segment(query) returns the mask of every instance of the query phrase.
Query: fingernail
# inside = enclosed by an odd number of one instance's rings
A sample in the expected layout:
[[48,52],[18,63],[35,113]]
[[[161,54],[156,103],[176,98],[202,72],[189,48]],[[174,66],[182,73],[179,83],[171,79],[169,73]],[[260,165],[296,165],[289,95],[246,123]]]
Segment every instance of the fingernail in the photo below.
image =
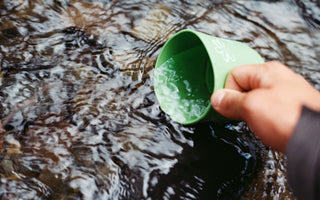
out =
[[220,105],[222,100],[225,95],[225,92],[221,90],[219,90],[213,93],[212,104],[214,108],[218,108]]

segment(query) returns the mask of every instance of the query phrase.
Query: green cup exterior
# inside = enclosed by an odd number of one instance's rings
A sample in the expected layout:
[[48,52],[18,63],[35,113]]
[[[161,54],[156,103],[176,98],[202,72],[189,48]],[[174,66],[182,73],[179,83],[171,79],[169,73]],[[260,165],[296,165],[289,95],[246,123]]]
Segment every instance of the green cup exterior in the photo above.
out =
[[[186,29],[179,32],[174,35],[166,42],[157,59],[155,67],[156,69],[166,62],[166,61],[174,56],[179,55],[176,61],[188,67],[183,72],[188,77],[194,76],[197,73],[206,73],[203,76],[203,82],[206,82],[211,91],[209,98],[209,101],[212,93],[220,89],[224,88],[226,78],[231,69],[237,66],[247,64],[256,64],[264,62],[263,58],[254,50],[245,44],[243,43],[231,40],[219,38],[195,31]],[[213,109],[209,102],[208,105],[203,113],[195,119],[191,119],[177,120],[171,112],[171,117],[176,119],[177,122],[185,125],[208,121],[226,121],[230,120],[223,117]],[[154,89],[162,110],[166,113],[166,106],[159,100],[161,95],[160,86],[163,82],[157,80],[158,76],[154,76]],[[183,53],[195,48],[199,48],[199,51],[184,55],[180,53]],[[205,65],[211,66],[212,70],[205,69]]]

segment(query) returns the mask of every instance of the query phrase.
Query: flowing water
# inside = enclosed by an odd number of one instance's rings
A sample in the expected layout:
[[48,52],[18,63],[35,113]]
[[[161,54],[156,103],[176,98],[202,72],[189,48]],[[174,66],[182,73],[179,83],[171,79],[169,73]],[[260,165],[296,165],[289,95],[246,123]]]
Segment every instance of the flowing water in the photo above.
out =
[[185,28],[196,30],[215,36],[241,41],[255,49],[267,60],[279,60],[304,77],[320,90],[320,42],[320,3],[316,0],[240,0],[174,0],[152,1],[132,0],[119,1],[111,0],[84,1],[62,0],[0,0],[0,62],[1,66],[0,93],[1,144],[0,165],[0,199],[191,199],[294,199],[286,180],[286,157],[267,148],[257,139],[243,122],[228,124],[209,123],[192,126],[183,126],[176,123],[161,111],[153,90],[153,75],[155,61],[163,44],[173,34]]

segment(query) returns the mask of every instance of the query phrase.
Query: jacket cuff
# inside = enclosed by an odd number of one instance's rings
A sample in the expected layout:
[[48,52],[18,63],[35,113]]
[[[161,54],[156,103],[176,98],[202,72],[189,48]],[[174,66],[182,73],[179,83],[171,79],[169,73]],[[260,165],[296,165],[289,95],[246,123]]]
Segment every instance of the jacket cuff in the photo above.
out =
[[320,189],[319,185],[320,177],[319,179],[320,171],[320,112],[316,112],[307,108],[308,107],[303,107],[302,113],[300,119],[292,136],[288,142],[286,151],[288,164],[287,167],[288,181],[294,193],[298,199],[307,199],[305,200],[319,199],[319,195]]

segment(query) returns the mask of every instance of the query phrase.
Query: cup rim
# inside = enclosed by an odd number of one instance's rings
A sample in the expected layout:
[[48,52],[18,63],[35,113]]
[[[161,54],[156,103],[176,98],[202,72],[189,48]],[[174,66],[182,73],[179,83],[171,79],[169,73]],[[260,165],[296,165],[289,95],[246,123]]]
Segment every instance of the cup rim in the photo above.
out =
[[[165,50],[172,42],[173,41],[182,34],[191,34],[199,40],[199,45],[201,42],[202,47],[204,48],[209,60],[207,61],[211,64],[213,75],[213,82],[215,82],[215,78],[214,76],[215,74],[213,68],[213,63],[209,55],[209,52],[203,40],[199,35],[200,32],[195,31],[190,29],[185,29],[176,33],[168,39],[168,40],[164,45],[161,50],[155,65],[155,69],[156,68],[163,64],[165,62],[161,62],[159,58],[163,55],[162,54],[166,53]],[[201,114],[201,115],[192,120],[180,121],[174,120],[181,124],[185,125],[189,125],[194,124],[201,121],[201,120],[205,119],[207,114],[209,113],[212,108],[213,110],[210,99],[212,94],[213,94],[214,88],[213,86],[213,91],[211,92],[210,93],[209,103]],[[156,96],[158,96],[157,87],[158,86],[154,85],[154,89]],[[161,103],[160,106],[161,107],[162,107]]]

